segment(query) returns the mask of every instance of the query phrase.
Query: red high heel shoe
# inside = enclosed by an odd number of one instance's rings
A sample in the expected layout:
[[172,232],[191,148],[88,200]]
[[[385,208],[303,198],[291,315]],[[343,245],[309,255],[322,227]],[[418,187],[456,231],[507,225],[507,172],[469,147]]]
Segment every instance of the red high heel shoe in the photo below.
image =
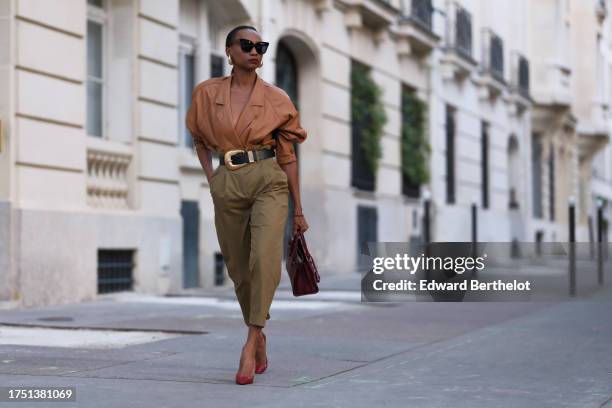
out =
[[235,381],[236,383],[240,385],[250,384],[253,383],[254,379],[254,373],[250,375],[241,375],[237,373],[236,372]]
[[[264,372],[267,368],[268,364],[268,360],[266,355],[266,360],[264,363],[260,364],[256,364],[255,373],[260,374]],[[266,338],[265,333],[261,332],[262,335],[264,340],[264,346],[266,343]]]
[[254,379],[254,375],[248,376],[242,376],[238,374],[236,374],[236,380],[235,378],[236,383],[240,385],[244,385],[253,383]]

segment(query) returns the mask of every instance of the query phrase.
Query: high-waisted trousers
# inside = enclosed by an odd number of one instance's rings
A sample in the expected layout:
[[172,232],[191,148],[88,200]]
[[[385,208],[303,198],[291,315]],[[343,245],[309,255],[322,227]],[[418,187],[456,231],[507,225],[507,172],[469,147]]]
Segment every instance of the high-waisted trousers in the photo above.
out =
[[230,170],[224,165],[219,165],[210,179],[210,192],[213,199],[216,231],[221,251],[240,306],[245,323],[265,327],[266,322],[270,317],[269,311],[275,291],[280,282],[281,274],[284,232],[288,214],[288,199],[289,193],[287,176],[274,157],[250,163],[235,170]]

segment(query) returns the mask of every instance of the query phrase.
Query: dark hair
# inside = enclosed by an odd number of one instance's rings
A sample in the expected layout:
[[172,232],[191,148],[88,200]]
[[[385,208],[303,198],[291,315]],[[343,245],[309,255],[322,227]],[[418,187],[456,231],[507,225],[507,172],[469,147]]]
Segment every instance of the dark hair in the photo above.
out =
[[243,29],[250,29],[257,32],[256,28],[252,26],[246,25],[241,25],[232,29],[228,34],[226,38],[226,47],[229,47],[232,43],[234,41],[234,37],[237,32]]

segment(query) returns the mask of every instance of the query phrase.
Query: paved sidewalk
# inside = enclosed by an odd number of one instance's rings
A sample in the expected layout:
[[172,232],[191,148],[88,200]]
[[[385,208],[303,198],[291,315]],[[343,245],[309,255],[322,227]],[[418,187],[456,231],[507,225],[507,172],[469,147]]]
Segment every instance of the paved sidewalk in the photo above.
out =
[[[231,287],[215,291],[215,295],[194,292],[184,297],[155,297],[128,293],[100,297],[97,301],[40,309],[0,311],[0,363],[0,384],[6,386],[76,386],[77,403],[54,403],[53,407],[183,407],[195,405],[207,407],[315,407],[528,407],[612,407],[612,290],[600,291],[590,297],[562,302],[432,303],[360,303],[359,279],[338,279],[334,285],[330,278],[320,295],[299,299],[293,298],[286,286],[277,292],[266,331],[268,337],[269,371],[256,377],[253,385],[241,386],[233,384],[245,330],[237,303],[231,296]],[[33,330],[25,325],[59,327],[63,329],[39,329],[38,345],[8,344],[19,339],[19,330]],[[4,406],[26,407],[27,403],[0,403]],[[70,347],[60,347],[63,333],[66,344]],[[76,328],[99,329],[87,332]]]

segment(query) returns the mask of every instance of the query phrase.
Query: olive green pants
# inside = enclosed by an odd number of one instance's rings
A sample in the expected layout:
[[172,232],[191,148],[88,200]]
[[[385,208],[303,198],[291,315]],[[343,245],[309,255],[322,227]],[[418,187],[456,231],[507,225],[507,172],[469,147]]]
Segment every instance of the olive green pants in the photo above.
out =
[[288,214],[288,198],[289,192],[286,172],[281,169],[275,158],[270,158],[248,164],[232,171],[222,164],[215,170],[210,181],[210,190],[214,205],[216,231],[220,247],[229,275],[233,282],[236,295],[240,305],[245,323],[262,327],[270,317],[269,311],[275,291],[280,282],[281,274],[284,232]]

